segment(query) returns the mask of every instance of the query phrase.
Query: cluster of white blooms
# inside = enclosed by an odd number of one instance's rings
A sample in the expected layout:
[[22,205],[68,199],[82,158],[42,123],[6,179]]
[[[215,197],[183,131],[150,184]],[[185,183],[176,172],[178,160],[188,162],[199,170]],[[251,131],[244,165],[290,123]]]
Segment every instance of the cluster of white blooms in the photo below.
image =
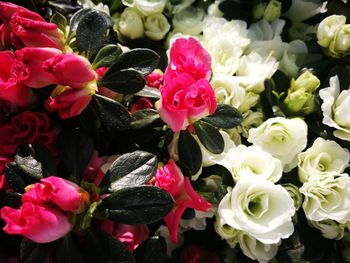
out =
[[322,138],[317,138],[311,147],[298,155],[298,172],[299,178],[303,185],[299,190],[304,195],[303,208],[306,216],[313,226],[321,230],[323,236],[330,239],[340,239],[344,236],[344,232],[350,220],[350,176],[343,171],[349,166],[350,156],[349,151],[341,147],[337,142],[330,140],[326,140]]

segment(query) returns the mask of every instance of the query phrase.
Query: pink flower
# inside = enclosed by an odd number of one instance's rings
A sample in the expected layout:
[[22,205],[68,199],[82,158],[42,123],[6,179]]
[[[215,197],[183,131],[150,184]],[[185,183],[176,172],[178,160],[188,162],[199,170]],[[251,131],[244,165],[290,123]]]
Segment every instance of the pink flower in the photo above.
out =
[[53,74],[57,79],[57,84],[65,86],[69,86],[73,88],[84,88],[90,82],[96,79],[97,75],[92,66],[86,58],[82,56],[72,53],[66,53],[57,55],[45,61],[43,65],[44,70],[49,73]]
[[29,106],[35,102],[36,98],[34,94],[31,89],[26,86],[22,83],[25,78],[25,68],[24,64],[17,60],[12,52],[8,51],[0,51],[0,103],[4,108],[11,107],[15,106],[25,108]]
[[150,87],[157,88],[161,88],[163,80],[163,73],[159,70],[154,70],[152,73],[146,76],[146,85]]
[[88,105],[92,99],[91,95],[93,95],[96,91],[92,88],[88,87],[81,89],[73,89],[69,87],[58,86],[52,93],[48,100],[45,103],[45,108],[50,111],[57,111],[62,119],[71,118],[80,114]]
[[177,132],[186,128],[191,123],[195,122],[201,118],[214,113],[216,109],[216,101],[215,94],[211,85],[206,79],[201,79],[196,81],[187,74],[184,73],[175,78],[169,79],[161,89],[161,99],[156,102],[156,107],[163,121],[167,123],[174,132]]
[[0,214],[1,218],[5,221],[6,225],[3,229],[7,234],[20,234],[38,243],[46,243],[51,242],[60,238],[67,234],[72,229],[72,225],[64,214],[58,209],[45,207],[25,201],[19,209],[14,209],[10,207],[6,206],[1,209]]
[[26,192],[22,197],[22,203],[28,202],[39,205],[44,206],[50,206],[54,205],[58,206],[61,210],[71,212],[79,213],[84,210],[86,206],[89,202],[89,196],[87,192],[74,183],[59,177],[52,176],[45,178],[41,179],[41,183],[36,183],[27,187]]
[[191,37],[187,39],[185,38],[180,38],[175,41],[172,45],[170,49],[170,61],[164,75],[165,84],[171,79],[183,73],[189,74],[193,79],[198,80],[204,78],[209,79],[211,72],[211,59],[210,55],[201,45],[196,39]]
[[101,230],[105,232],[106,233],[113,235],[116,239],[125,244],[129,249],[132,252],[137,248],[140,243],[149,237],[149,230],[147,226],[148,225],[137,225],[119,224],[109,220],[106,220],[101,223]]
[[175,201],[174,207],[171,212],[164,217],[164,219],[168,227],[172,243],[177,243],[178,233],[178,226],[182,215],[187,208],[193,208],[193,209],[206,212],[212,206],[206,200],[196,193],[192,186],[188,177],[184,177],[181,171],[177,166],[174,161],[170,159],[169,161],[163,168],[159,167],[155,175],[156,179],[155,185],[167,191],[171,194]]
[[64,33],[58,28],[56,24],[47,22],[37,13],[30,11],[23,7],[21,7],[11,3],[0,2],[0,18],[7,28],[12,45],[19,49],[26,47],[48,47],[60,49],[64,49]]
[[16,56],[18,60],[22,62],[25,66],[25,73],[24,78],[22,82],[27,86],[34,88],[41,88],[49,85],[58,83],[57,77],[53,74],[44,69],[43,65],[45,61],[63,53],[59,50],[54,48],[25,48],[16,51]]
[[41,144],[47,147],[53,154],[55,151],[55,146],[56,140],[59,130],[54,126],[52,122],[46,114],[37,112],[25,111],[14,116],[7,122],[0,124],[0,152],[2,155],[9,156],[14,155],[18,146],[22,144],[32,143]]

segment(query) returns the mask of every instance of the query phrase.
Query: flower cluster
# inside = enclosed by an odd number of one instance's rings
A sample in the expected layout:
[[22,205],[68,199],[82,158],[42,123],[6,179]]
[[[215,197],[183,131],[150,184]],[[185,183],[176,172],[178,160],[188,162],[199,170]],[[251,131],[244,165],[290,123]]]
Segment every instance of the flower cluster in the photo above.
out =
[[18,5],[0,1],[0,262],[55,262],[193,262],[350,262],[350,154],[349,150],[350,132],[350,37],[348,1],[278,0],[244,1],[220,0],[194,0],[48,1],[36,0]]

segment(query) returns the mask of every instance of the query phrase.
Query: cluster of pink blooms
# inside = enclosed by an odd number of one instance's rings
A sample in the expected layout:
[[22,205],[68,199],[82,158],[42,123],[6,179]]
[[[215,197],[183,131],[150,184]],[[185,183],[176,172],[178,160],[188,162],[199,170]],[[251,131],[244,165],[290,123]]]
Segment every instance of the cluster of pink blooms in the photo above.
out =
[[[87,106],[91,99],[91,95],[96,92],[96,81],[97,75],[88,60],[84,57],[74,53],[65,52],[65,38],[63,32],[58,28],[56,24],[46,22],[39,14],[30,11],[22,7],[10,3],[0,2],[0,18],[3,23],[0,27],[0,48],[5,51],[0,51],[0,59],[1,63],[0,74],[0,107],[5,107],[9,105],[21,108],[27,108],[35,105],[37,99],[35,94],[32,89],[42,88],[51,85],[56,85],[49,98],[45,103],[46,109],[50,111],[58,111],[61,118],[69,118],[78,115]],[[10,51],[11,46],[17,49],[14,51]]]

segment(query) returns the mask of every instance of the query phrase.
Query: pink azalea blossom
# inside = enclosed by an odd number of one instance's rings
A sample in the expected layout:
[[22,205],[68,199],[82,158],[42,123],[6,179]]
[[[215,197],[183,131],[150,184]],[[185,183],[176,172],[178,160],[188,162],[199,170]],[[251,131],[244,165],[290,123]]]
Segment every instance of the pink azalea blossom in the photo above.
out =
[[172,243],[176,243],[178,238],[178,226],[182,215],[187,208],[192,208],[196,210],[206,212],[210,207],[211,209],[211,204],[199,195],[196,192],[193,188],[188,177],[184,177],[184,176],[173,160],[170,159],[168,163],[163,167],[159,167],[157,171],[155,176],[156,180],[155,185],[169,192],[172,196],[175,202],[174,207],[164,218],[169,230],[170,235]]
[[9,234],[20,234],[38,243],[46,243],[51,242],[60,238],[67,234],[72,229],[72,225],[66,215],[57,208],[48,208],[30,202],[26,202],[18,209],[16,209],[6,206],[1,209],[0,214],[1,218],[5,221],[4,231]]

